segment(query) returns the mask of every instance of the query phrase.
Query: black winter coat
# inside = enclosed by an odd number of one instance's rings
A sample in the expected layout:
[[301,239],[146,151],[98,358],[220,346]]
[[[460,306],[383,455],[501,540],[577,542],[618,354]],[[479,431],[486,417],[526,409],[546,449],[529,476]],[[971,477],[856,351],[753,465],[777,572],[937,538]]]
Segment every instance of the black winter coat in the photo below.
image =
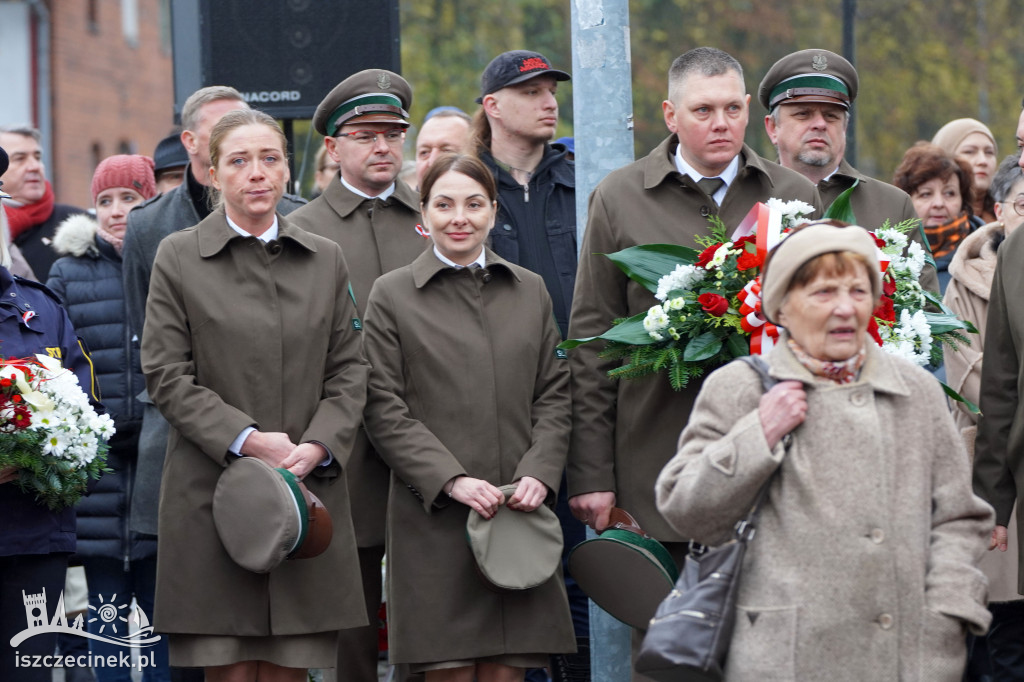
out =
[[104,475],[78,504],[78,555],[133,560],[155,555],[156,545],[154,536],[141,536],[128,530],[129,509],[137,459],[138,441],[143,405],[135,398],[146,387],[140,364],[138,343],[132,339],[129,329],[123,285],[121,257],[112,245],[96,236],[97,223],[89,215],[78,215],[68,219],[59,227],[53,245],[63,257],[53,263],[47,284],[62,300],[76,330],[89,347],[96,375],[108,412],[114,420],[117,432],[109,444],[108,465],[115,473]]
[[562,337],[566,338],[577,269],[577,243],[574,163],[566,158],[567,150],[562,144],[547,145],[544,155],[525,189],[498,163],[487,149],[479,149],[479,156],[495,176],[498,188],[498,210],[494,226],[490,234],[490,246],[502,258],[540,274],[552,299],[554,315]]

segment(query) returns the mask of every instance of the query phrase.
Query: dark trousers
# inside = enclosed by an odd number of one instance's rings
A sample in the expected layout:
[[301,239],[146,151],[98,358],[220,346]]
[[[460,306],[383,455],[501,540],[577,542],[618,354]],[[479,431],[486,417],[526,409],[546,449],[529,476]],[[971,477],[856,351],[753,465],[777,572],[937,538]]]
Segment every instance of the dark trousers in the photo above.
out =
[[[133,596],[148,618],[152,620],[155,588],[156,566],[155,557],[130,562],[127,571],[123,560],[101,557],[86,557],[81,560],[86,571],[89,596],[89,614],[88,631],[95,634],[125,636],[129,623],[120,621],[120,617],[129,618]],[[143,682],[169,682],[170,676],[168,665],[168,644],[166,634],[156,646],[139,649],[141,653],[149,656],[152,651],[156,667],[143,669]],[[131,669],[120,667],[95,667],[94,673],[98,682],[131,682]],[[89,639],[90,651],[96,656],[117,658],[124,648],[120,645]],[[112,623],[103,617],[108,612],[102,610],[105,605],[113,605],[118,608]]]
[[1016,682],[1024,679],[1024,600],[1021,601],[991,603],[988,608],[994,617],[988,634],[981,637],[968,635],[968,660],[963,682]]
[[378,682],[379,640],[379,624],[378,613],[382,598],[382,579],[381,564],[385,548],[381,547],[358,548],[363,589],[369,625],[364,627],[341,630],[339,636],[337,669],[325,671],[325,680],[336,680],[340,682]]
[[[33,635],[21,642],[13,650],[9,645],[11,638],[28,627],[30,617],[40,617],[45,625],[50,625],[64,587],[68,555],[64,553],[0,557],[0,680],[7,682],[51,682],[53,675],[52,667],[25,667],[36,656],[53,656],[56,644],[56,633],[49,633]],[[39,606],[25,606],[25,595],[41,595],[45,589],[46,601],[45,610]]]

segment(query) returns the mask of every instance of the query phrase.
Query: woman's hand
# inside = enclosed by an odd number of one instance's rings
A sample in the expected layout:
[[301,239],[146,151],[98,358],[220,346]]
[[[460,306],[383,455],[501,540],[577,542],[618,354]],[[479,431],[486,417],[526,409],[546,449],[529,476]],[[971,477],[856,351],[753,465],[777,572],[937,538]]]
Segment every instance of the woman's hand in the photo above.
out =
[[504,496],[499,489],[485,480],[463,476],[454,478],[450,492],[452,499],[468,506],[486,519],[492,518],[498,509],[504,502]]
[[280,432],[267,432],[253,431],[245,440],[240,450],[243,455],[258,458],[274,468],[282,467],[285,460],[296,448],[296,444],[292,442],[287,434]]
[[790,380],[777,383],[768,391],[761,396],[759,407],[759,416],[763,431],[769,448],[773,449],[784,436],[805,421],[807,410],[806,393],[801,382]]
[[299,478],[304,479],[313,469],[321,464],[329,456],[326,450],[321,444],[307,442],[296,446],[288,456],[283,460],[279,466],[288,470]]
[[10,467],[6,467],[0,468],[0,484],[8,483],[18,478],[18,469],[12,466]]
[[517,488],[514,494],[508,499],[507,506],[511,509],[526,512],[530,512],[536,509],[543,503],[547,496],[548,492],[548,487],[543,483],[537,479],[527,476],[523,476],[517,483]]
[[1008,547],[1008,530],[1006,526],[997,525],[993,530],[990,541],[989,551],[993,550],[997,548],[1002,552],[1006,552]]

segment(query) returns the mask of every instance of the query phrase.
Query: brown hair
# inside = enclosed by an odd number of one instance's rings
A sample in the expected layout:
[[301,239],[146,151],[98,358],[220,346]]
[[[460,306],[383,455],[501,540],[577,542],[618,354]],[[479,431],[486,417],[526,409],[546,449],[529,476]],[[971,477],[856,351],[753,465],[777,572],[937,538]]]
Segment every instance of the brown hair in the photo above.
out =
[[490,149],[492,141],[492,134],[490,122],[482,106],[474,115],[471,122],[471,148],[476,149]]
[[946,153],[942,148],[928,142],[920,141],[907,150],[893,177],[893,184],[912,196],[922,184],[936,178],[945,182],[952,176],[956,176],[961,196],[962,209],[972,216],[973,174],[969,164]]
[[497,188],[493,176],[484,163],[474,156],[459,154],[445,154],[437,158],[427,171],[420,188],[420,200],[421,206],[425,206],[430,198],[432,187],[441,176],[449,172],[456,172],[466,176],[483,186],[489,200],[493,202],[497,200]]

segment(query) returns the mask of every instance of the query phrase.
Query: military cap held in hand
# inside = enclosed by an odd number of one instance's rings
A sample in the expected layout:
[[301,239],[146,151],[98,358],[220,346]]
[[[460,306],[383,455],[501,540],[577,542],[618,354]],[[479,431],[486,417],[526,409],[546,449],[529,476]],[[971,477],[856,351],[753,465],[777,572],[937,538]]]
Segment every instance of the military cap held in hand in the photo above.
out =
[[409,126],[409,111],[412,101],[412,88],[406,80],[396,73],[383,69],[368,69],[352,75],[341,82],[319,104],[314,114],[313,123],[315,130],[325,136],[336,136],[338,129],[344,124],[377,122],[392,123],[402,126]]
[[840,55],[824,49],[807,49],[790,54],[776,62],[764,77],[758,89],[758,98],[763,106],[770,111],[780,104],[800,102],[834,103],[848,109],[856,97],[858,88],[858,75],[852,64]]

